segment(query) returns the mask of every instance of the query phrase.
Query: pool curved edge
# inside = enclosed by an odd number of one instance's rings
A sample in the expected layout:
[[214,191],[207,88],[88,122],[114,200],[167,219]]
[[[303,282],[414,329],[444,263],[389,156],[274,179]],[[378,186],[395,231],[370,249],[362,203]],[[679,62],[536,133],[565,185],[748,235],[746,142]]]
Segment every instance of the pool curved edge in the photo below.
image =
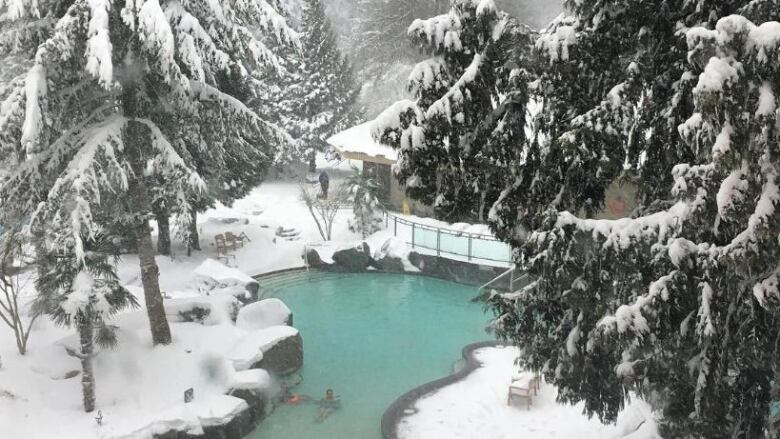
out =
[[401,420],[407,415],[406,411],[410,409],[414,410],[415,403],[420,399],[440,389],[455,383],[468,376],[482,365],[473,355],[476,350],[487,347],[504,346],[505,342],[496,340],[473,343],[464,347],[462,351],[462,356],[466,363],[462,369],[450,375],[440,379],[426,383],[407,392],[396,399],[384,412],[381,421],[381,434],[384,439],[398,439],[398,434],[397,427]]

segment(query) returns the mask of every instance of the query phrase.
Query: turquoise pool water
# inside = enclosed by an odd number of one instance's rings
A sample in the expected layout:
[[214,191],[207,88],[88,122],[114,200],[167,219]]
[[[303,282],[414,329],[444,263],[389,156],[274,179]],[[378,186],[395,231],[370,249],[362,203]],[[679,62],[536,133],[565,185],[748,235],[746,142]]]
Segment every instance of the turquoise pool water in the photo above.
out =
[[294,324],[301,332],[304,344],[304,366],[301,372],[304,381],[293,391],[320,399],[328,387],[341,397],[343,407],[321,423],[313,422],[318,409],[315,404],[278,407],[248,438],[256,439],[381,439],[379,424],[384,410],[399,396],[417,386],[450,374],[465,344],[490,339],[484,328],[488,319],[480,304],[469,302],[476,294],[476,288],[419,276],[380,274],[361,274],[284,287],[275,295],[284,301],[294,313]]

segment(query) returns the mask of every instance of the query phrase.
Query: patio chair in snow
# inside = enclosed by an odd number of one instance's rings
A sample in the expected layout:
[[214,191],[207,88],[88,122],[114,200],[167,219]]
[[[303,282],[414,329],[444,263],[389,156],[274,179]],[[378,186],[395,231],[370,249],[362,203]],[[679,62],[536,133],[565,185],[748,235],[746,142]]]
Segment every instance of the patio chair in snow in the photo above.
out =
[[539,377],[532,373],[528,372],[523,372],[523,373],[513,376],[508,390],[507,401],[507,405],[511,405],[513,399],[519,399],[525,402],[527,410],[530,410],[530,407],[533,403],[533,397],[537,395],[540,386]]
[[228,231],[229,232],[225,232],[225,240],[228,245],[233,247],[234,250],[238,248],[238,246],[243,247],[245,241],[248,241],[248,238],[245,233],[242,232],[239,236],[234,235],[233,233]]
[[221,234],[215,235],[215,242],[217,257],[218,260],[225,260],[226,265],[228,265],[231,258],[235,260],[235,255],[229,253],[229,249],[232,247],[233,250],[235,250],[235,243],[229,244],[226,240],[225,236]]

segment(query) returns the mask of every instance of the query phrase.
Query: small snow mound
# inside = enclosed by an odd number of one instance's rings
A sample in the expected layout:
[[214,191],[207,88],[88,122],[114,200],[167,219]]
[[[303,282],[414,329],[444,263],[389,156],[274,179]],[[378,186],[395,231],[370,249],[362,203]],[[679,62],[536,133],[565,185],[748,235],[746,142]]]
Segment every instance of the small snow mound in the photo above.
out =
[[227,395],[216,395],[216,396],[203,400],[196,399],[193,405],[194,412],[204,427],[224,425],[228,423],[240,413],[248,408],[248,404],[243,400],[239,398]]
[[224,293],[236,296],[246,296],[251,294],[251,285],[256,285],[257,281],[240,270],[233,268],[213,259],[206,259],[203,263],[194,270],[193,273],[198,290],[203,294]]
[[249,331],[263,329],[274,326],[288,325],[292,314],[289,308],[279,298],[270,298],[247,305],[240,310],[236,322],[236,326]]
[[270,375],[265,369],[251,369],[238,372],[234,374],[231,386],[233,389],[250,390],[257,390],[270,389],[272,385],[272,380]]

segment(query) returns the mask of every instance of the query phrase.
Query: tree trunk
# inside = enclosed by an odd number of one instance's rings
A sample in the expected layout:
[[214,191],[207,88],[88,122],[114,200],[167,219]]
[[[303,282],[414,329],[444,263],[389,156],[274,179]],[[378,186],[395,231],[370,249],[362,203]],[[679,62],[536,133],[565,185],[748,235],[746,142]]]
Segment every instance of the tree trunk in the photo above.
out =
[[93,319],[88,317],[78,324],[78,329],[80,340],[81,348],[79,357],[81,362],[82,370],[82,380],[83,405],[86,413],[94,412],[95,406],[95,384],[92,361],[94,353],[94,324]]
[[482,224],[486,223],[485,215],[486,203],[487,190],[483,190],[480,196],[480,201],[478,215],[478,222]]
[[48,269],[46,260],[47,252],[45,238],[45,234],[40,225],[34,225],[32,232],[32,240],[35,253],[38,278],[41,279],[46,274]]
[[159,206],[154,209],[155,218],[158,226],[158,231],[157,252],[161,255],[171,255],[171,244],[169,216],[168,210],[163,207]]
[[159,284],[159,270],[155,258],[151,235],[151,229],[147,219],[143,218],[136,226],[137,241],[142,283],[151,332],[154,345],[166,345],[171,343],[171,334],[164,308],[162,295]]
[[154,248],[151,235],[151,229],[146,214],[151,209],[144,177],[133,180],[131,194],[138,204],[140,210],[134,229],[141,273],[141,277],[148,317],[154,345],[166,345],[171,343],[171,334],[164,308],[162,295],[159,284],[159,269],[156,263]]
[[197,250],[200,251],[201,249],[199,241],[199,235],[197,225],[197,211],[194,207],[190,211],[190,217],[188,240],[188,247],[193,250]]
[[[135,215],[134,229],[147,313],[154,346],[171,344],[171,335],[165,312],[159,284],[159,270],[156,263],[150,228],[147,216],[152,210],[151,200],[144,176],[144,172],[148,158],[143,151],[150,148],[150,139],[147,133],[147,127],[132,119],[139,116],[138,78],[130,75],[122,85],[121,104],[125,116],[131,119],[127,124],[125,131],[125,152],[129,157],[135,177],[130,183],[129,192],[132,209],[131,213]],[[126,62],[139,62],[135,59],[138,42],[133,40],[126,56]]]
[[312,149],[310,153],[309,152],[308,163],[309,172],[311,173],[315,173],[316,171],[316,157],[317,151],[313,149]]

